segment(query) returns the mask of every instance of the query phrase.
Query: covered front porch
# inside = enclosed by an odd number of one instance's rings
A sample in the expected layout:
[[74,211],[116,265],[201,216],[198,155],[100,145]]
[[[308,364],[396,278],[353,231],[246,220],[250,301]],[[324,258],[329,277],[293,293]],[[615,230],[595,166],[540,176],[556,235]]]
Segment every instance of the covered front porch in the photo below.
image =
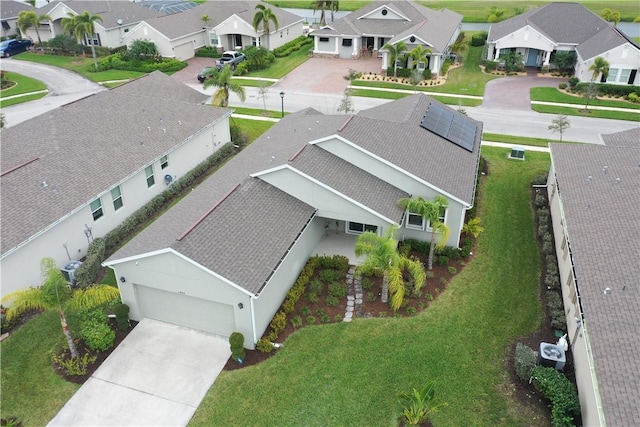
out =
[[313,255],[325,256],[340,255],[347,257],[350,265],[358,265],[362,263],[364,257],[356,257],[354,248],[358,236],[356,235],[345,233],[344,231],[332,230],[325,233],[314,249]]

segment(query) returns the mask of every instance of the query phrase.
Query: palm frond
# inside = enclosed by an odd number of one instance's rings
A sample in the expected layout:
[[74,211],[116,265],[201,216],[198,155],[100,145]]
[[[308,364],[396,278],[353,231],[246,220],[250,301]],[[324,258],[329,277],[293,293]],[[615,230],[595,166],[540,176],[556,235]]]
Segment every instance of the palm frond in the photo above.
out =
[[70,301],[71,306],[75,308],[92,308],[118,298],[120,295],[118,288],[108,285],[95,285],[82,289],[74,291],[73,297]]

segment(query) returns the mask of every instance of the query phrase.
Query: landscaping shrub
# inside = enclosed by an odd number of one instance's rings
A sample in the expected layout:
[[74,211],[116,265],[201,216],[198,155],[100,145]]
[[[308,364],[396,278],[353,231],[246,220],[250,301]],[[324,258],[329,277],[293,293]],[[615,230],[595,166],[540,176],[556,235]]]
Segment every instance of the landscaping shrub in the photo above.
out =
[[307,319],[307,323],[311,325],[316,323],[316,317],[312,315],[308,316],[307,315],[306,321]]
[[279,311],[274,317],[271,322],[269,327],[273,330],[272,331],[276,333],[276,336],[282,331],[285,329],[286,325],[286,315],[283,311]]
[[411,246],[411,249],[419,253],[426,254],[428,254],[430,246],[429,242],[425,241],[421,241],[413,239],[407,239],[403,241],[403,244],[407,244]]
[[[640,87],[631,85],[621,85],[601,83],[596,83],[597,92],[598,96],[611,96],[628,97],[631,93],[635,93],[636,95],[640,95]],[[583,82],[576,84],[575,89],[579,92],[584,92],[591,83]]]
[[245,61],[236,66],[236,67],[233,74],[236,76],[241,76],[246,74],[249,72],[249,68],[247,62]]
[[551,318],[551,324],[554,329],[562,331],[567,331],[566,319],[564,309],[563,301],[560,292],[553,290],[547,292],[547,305],[549,309],[549,314]]
[[223,55],[217,51],[219,50],[215,47],[210,46],[206,46],[206,47],[201,48],[196,51],[195,54],[196,58],[197,57],[220,58]]
[[340,271],[338,271],[331,269],[326,269],[319,272],[318,276],[319,278],[322,282],[327,283],[331,283],[336,281],[340,279],[342,275]]
[[90,320],[82,323],[80,334],[87,345],[91,350],[101,352],[113,347],[115,342],[115,333],[105,321],[100,321]]
[[485,61],[485,71],[488,72],[496,71],[498,63],[497,61]]
[[272,342],[265,338],[261,338],[256,344],[256,349],[261,352],[266,353],[267,353],[271,352],[274,348],[274,346]]
[[328,285],[328,294],[331,296],[341,299],[346,297],[347,295],[347,288],[345,283],[343,283],[336,281],[337,282],[333,282]]
[[438,265],[442,266],[446,266],[449,262],[449,257],[445,256],[439,256],[437,259],[437,261]]
[[313,38],[305,36],[299,36],[299,37],[289,42],[288,42],[277,48],[273,49],[273,53],[276,58],[285,57],[291,54],[292,52],[300,50],[302,46],[313,43]]
[[320,317],[320,321],[322,324],[326,324],[330,323],[331,319],[327,314],[325,314]]
[[482,46],[485,44],[488,36],[488,32],[484,31],[481,32],[473,35],[471,39],[471,46],[475,47]]
[[127,55],[123,52],[119,52],[107,56],[98,60],[98,68],[91,66],[89,71],[106,71],[112,69],[150,73],[158,70],[167,73],[173,73],[185,68],[188,64],[185,62],[170,58],[155,57],[154,59],[142,61],[140,60],[127,60]]
[[340,301],[341,300],[337,297],[332,295],[330,295],[326,297],[325,302],[327,306],[331,307],[335,307],[339,305]]
[[547,184],[548,174],[546,173],[538,175],[532,180],[532,185],[545,185]]
[[287,298],[282,305],[282,310],[287,314],[289,314],[293,312],[294,311],[296,302],[289,298]]
[[275,55],[262,46],[258,47],[254,46],[250,46],[245,49],[244,52],[246,56],[246,60],[247,68],[250,71],[260,70],[268,68],[275,60]]
[[422,76],[424,80],[429,80],[432,78],[432,74],[431,70],[427,68],[422,72]]
[[319,301],[319,297],[318,294],[314,293],[307,293],[305,296],[306,300],[313,304],[318,302]]
[[128,305],[124,304],[117,304],[113,309],[114,315],[115,313],[118,329],[122,331],[126,331],[130,326],[129,321],[129,313],[130,309]]
[[151,61],[158,62],[161,58],[155,43],[150,40],[138,39],[133,41],[129,47],[127,48],[126,52],[122,57],[129,61]]
[[578,414],[580,410],[580,405],[577,393],[574,385],[561,373],[551,367],[535,366],[532,371],[532,380],[535,388],[541,392],[551,402],[552,410],[552,420],[554,427],[565,427],[574,426],[574,416]]
[[85,353],[85,354],[76,358],[72,358],[66,359],[61,355],[54,355],[51,360],[57,365],[64,369],[66,375],[73,376],[81,376],[86,374],[88,366],[96,361],[97,357],[89,353]]
[[231,351],[231,357],[235,360],[240,363],[245,359],[244,338],[243,334],[238,332],[233,332],[229,338],[230,347]]
[[631,102],[636,103],[640,103],[640,95],[635,93],[630,93],[628,96],[628,100]]
[[77,42],[75,38],[67,34],[59,34],[54,37],[48,41],[43,43],[45,46],[45,52],[51,54],[77,54],[81,52],[81,46]]
[[364,277],[361,280],[361,285],[364,290],[370,290],[372,289],[374,284],[372,280],[370,278]]
[[560,83],[558,87],[559,87],[559,89],[563,90],[567,88],[567,83]]
[[295,316],[291,319],[291,323],[293,327],[297,329],[303,325],[302,317],[300,316]]
[[515,353],[515,370],[518,377],[523,381],[528,382],[531,377],[533,370],[537,363],[535,351],[526,345],[521,343],[517,343]]
[[448,72],[448,70],[452,63],[451,59],[446,59],[443,63],[441,69],[441,73],[442,75],[446,75]]

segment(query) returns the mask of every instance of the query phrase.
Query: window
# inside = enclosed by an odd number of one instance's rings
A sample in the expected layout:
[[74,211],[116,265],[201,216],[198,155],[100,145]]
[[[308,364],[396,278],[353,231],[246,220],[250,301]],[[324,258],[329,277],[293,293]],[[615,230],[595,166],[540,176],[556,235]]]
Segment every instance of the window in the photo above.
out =
[[255,37],[250,38],[252,39],[252,46],[258,46],[258,39]]
[[149,166],[145,168],[145,172],[147,184],[148,188],[152,187],[155,183],[154,173],[153,169],[153,165],[149,165]]
[[622,69],[620,73],[620,78],[619,76],[618,82],[623,83],[628,83],[629,78],[631,71],[630,69]]
[[411,43],[415,43],[416,39],[416,38],[415,36],[411,36],[410,39],[409,39]]
[[111,195],[113,203],[114,209],[116,211],[123,207],[123,203],[121,191],[120,186],[119,185],[111,190]]
[[210,39],[210,45],[213,46],[218,46],[219,44],[219,39],[217,33],[212,31],[212,32],[209,33]]
[[388,14],[388,11],[385,9],[382,9],[381,13],[384,17],[385,16]]
[[610,68],[608,73],[607,75],[606,82],[609,83],[616,83],[617,81],[619,69],[615,68]]
[[280,36],[282,39],[283,35],[283,33],[281,30],[280,32]]
[[92,212],[92,214],[94,221],[99,219],[100,218],[104,215],[100,198],[96,199],[90,203],[90,207]]
[[353,42],[353,40],[351,39],[342,39],[342,46],[345,47],[351,47]]
[[[446,209],[442,209],[440,213],[439,220],[441,222],[446,224],[446,215],[447,211]],[[431,226],[429,222],[427,224],[427,229],[431,230]]]
[[347,228],[346,232],[350,234],[361,234],[366,231],[370,231],[375,232],[377,231],[377,226],[359,223],[351,222],[347,222]]
[[424,62],[418,62],[417,67],[418,70],[420,71],[424,71],[426,68],[426,63]]
[[10,26],[8,22],[6,21],[1,21],[2,26],[3,30],[10,30],[11,27]]
[[169,166],[168,158],[167,154],[160,159],[161,170],[162,169],[164,169]]
[[329,37],[319,37],[319,42],[329,42]]
[[407,211],[406,219],[406,223],[405,227],[409,229],[425,230],[425,223],[424,218],[420,215],[416,213],[409,212]]

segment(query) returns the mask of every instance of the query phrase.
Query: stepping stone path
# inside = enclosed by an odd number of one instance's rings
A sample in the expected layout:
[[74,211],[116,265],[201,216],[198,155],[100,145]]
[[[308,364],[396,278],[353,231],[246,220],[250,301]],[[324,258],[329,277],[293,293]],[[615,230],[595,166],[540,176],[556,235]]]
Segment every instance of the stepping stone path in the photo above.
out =
[[355,272],[355,266],[350,266],[346,276],[347,290],[347,300],[345,316],[343,320],[345,322],[350,322],[354,317],[359,317],[363,315],[362,309],[363,297],[363,291],[361,283],[361,276]]

